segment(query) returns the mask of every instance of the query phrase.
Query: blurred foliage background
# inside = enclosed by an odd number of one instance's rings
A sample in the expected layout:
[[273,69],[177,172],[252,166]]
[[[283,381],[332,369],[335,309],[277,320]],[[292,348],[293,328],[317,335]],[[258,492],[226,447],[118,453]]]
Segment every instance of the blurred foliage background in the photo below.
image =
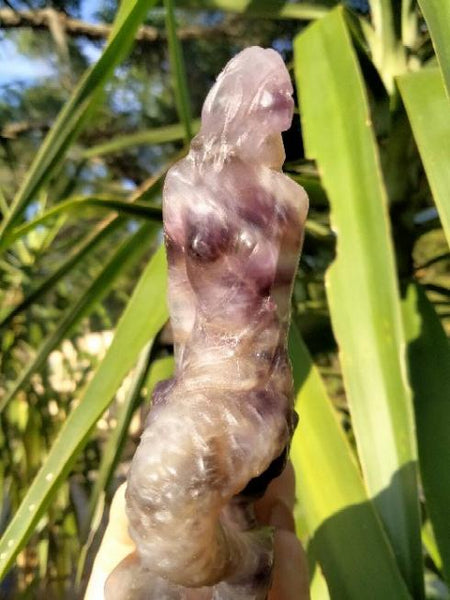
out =
[[310,2],[274,0],[124,0],[119,8],[115,0],[4,0],[0,13],[0,351],[0,473],[1,489],[0,598],[81,598],[104,525],[109,500],[128,468],[156,382],[171,375],[173,364],[165,303],[165,261],[161,250],[161,187],[165,171],[184,153],[197,127],[203,99],[225,63],[242,48],[256,44],[279,50],[292,74],[298,106],[291,129],[284,135],[287,173],[307,189],[311,203],[303,252],[293,293],[293,322],[290,344],[301,421],[291,448],[298,486],[297,531],[309,553],[312,599],[449,598],[450,556],[450,253],[450,50],[450,4],[445,0],[315,0]]

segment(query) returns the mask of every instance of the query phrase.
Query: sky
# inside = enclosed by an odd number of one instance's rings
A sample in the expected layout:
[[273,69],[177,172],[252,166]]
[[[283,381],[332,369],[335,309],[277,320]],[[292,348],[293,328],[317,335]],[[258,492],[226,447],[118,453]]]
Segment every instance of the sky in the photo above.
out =
[[11,40],[5,39],[0,39],[0,85],[11,83],[15,81],[28,81],[51,76],[54,72],[52,65],[46,61],[38,59],[32,59],[20,55],[17,51],[16,46]]
[[[46,61],[38,58],[34,59],[29,56],[24,56],[19,53],[13,41],[0,37],[0,86],[10,84],[15,82],[35,84],[37,80],[52,76],[55,71],[53,66],[50,61]],[[92,23],[96,22],[95,13],[99,5],[101,0],[84,0],[81,5],[81,20]],[[83,44],[83,50],[87,58],[92,62],[98,59],[100,52],[99,48],[85,41]]]
[[[52,76],[55,73],[54,68],[50,61],[46,61],[38,58],[34,59],[28,56],[22,56],[17,50],[15,44],[10,40],[0,38],[0,86],[11,84],[15,82],[34,84],[40,79]],[[96,22],[95,14],[102,0],[84,0],[81,4],[81,13],[80,18],[84,21],[93,23]],[[83,44],[83,51],[90,62],[94,62],[98,59],[101,52],[97,46],[85,41]],[[347,2],[355,8],[365,11],[368,7],[367,0],[347,0]],[[21,6],[19,2],[16,6]]]

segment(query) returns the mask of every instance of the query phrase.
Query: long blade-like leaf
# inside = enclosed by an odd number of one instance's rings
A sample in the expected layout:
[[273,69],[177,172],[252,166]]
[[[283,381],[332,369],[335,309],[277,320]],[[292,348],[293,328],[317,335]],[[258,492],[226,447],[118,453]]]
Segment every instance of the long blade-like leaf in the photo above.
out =
[[295,71],[299,87],[306,149],[308,156],[317,160],[323,183],[331,204],[331,223],[337,235],[337,257],[327,274],[327,290],[333,327],[339,346],[344,380],[360,457],[367,486],[382,519],[409,588],[416,598],[423,598],[422,564],[413,413],[407,379],[401,314],[387,210],[387,203],[363,81],[341,9],[335,9],[326,17],[311,26],[295,39]]
[[71,305],[57,326],[47,337],[39,348],[35,357],[24,368],[12,386],[3,397],[0,402],[0,413],[21,388],[29,382],[30,378],[45,362],[50,353],[57,347],[64,338],[89,311],[104,298],[118,276],[131,264],[135,263],[145,250],[149,248],[148,242],[158,229],[153,224],[147,224],[122,244],[107,263],[99,274],[73,305]]
[[450,345],[436,312],[423,291],[418,285],[410,285],[403,306],[408,345],[410,375],[414,397],[419,455],[421,475],[429,513],[447,579],[450,583],[450,520],[449,516],[450,500]]
[[[123,151],[123,150],[141,145],[159,144],[169,142],[181,140],[185,137],[185,128],[183,124],[176,124],[150,130],[122,136],[115,138],[108,142],[91,147],[82,153],[82,158],[90,158]],[[201,122],[197,119],[191,122],[192,133],[197,133]]]
[[[79,582],[83,573],[86,556],[90,540],[93,536],[92,524],[102,493],[108,485],[120,456],[133,412],[144,383],[147,388],[147,397],[151,397],[153,391],[157,383],[172,376],[174,369],[174,361],[173,356],[166,357],[155,360],[149,365],[152,347],[150,342],[147,348],[142,351],[130,388],[123,402],[119,407],[116,425],[102,453],[102,457],[94,487],[91,493],[87,510],[81,533],[82,540],[86,540],[81,553],[81,557],[77,570]],[[144,380],[148,371],[147,383]]]
[[94,197],[79,197],[71,198],[56,205],[35,219],[10,231],[0,241],[0,248],[4,248],[10,245],[19,238],[25,235],[40,225],[44,224],[58,216],[64,213],[81,211],[88,207],[99,208],[103,210],[113,211],[131,217],[138,217],[148,219],[154,221],[161,222],[162,218],[162,211],[160,207],[138,202],[131,203],[109,197],[96,196]]
[[450,99],[446,94],[441,74],[437,68],[428,68],[416,73],[412,73],[399,78],[398,83],[418,147],[449,246],[450,247],[450,116]]
[[69,146],[80,133],[92,111],[101,98],[103,87],[116,66],[127,54],[133,43],[135,34],[148,9],[154,4],[157,0],[137,0],[132,3],[124,3],[124,8],[120,15],[120,20],[115,25],[106,47],[97,63],[88,70],[77,86],[70,100],[65,104],[56,121],[39,150],[29,170],[26,178],[15,197],[9,213],[0,226],[0,234],[4,233],[15,221],[35,195],[38,190],[49,178],[64,156],[65,152]]
[[173,0],[164,0],[164,4],[166,13],[166,28],[172,77],[178,115],[184,126],[185,132],[185,140],[188,144],[192,138],[191,115],[191,107],[183,54],[181,44],[177,36],[177,27],[175,17]]
[[[291,456],[296,473],[297,497],[310,534],[313,552],[320,562],[333,600],[359,600],[363,598],[388,598],[405,599],[410,597],[400,574],[391,548],[371,502],[368,498],[356,463],[335,414],[319,374],[294,324],[290,336],[290,352],[294,373],[295,386],[298,391],[296,407],[301,420],[292,441]],[[370,597],[366,594],[370,581]]]
[[150,361],[152,346],[152,339],[147,346],[142,350],[129,388],[124,398],[117,409],[116,423],[102,451],[102,456],[94,486],[89,499],[89,504],[87,510],[86,518],[83,524],[81,535],[82,539],[86,540],[90,530],[91,524],[100,495],[107,486],[115,468],[119,460],[125,438],[136,403],[138,400],[150,365]]
[[10,311],[0,322],[0,328],[4,328],[9,325],[14,317],[25,310],[37,301],[68,273],[73,269],[101,243],[108,235],[112,234],[123,221],[118,218],[116,218],[107,223],[102,223],[99,228],[88,234],[69,256],[59,267],[59,268],[48,277],[24,298],[24,300]]
[[94,425],[106,408],[126,373],[131,369],[143,347],[153,338],[167,319],[168,315],[165,301],[167,272],[164,252],[162,247],[148,264],[120,320],[112,343],[104,359],[83,393],[79,404],[72,412],[62,428],[44,464],[33,482],[12,521],[0,541],[0,580],[12,565],[17,554],[27,541],[59,486],[67,476],[78,454],[85,444]]
[[163,379],[167,379],[172,375],[174,366],[172,357],[166,357],[156,360],[150,365],[151,353],[152,348],[150,343],[147,348],[142,351],[132,382],[124,400],[119,407],[116,424],[102,453],[102,457],[94,487],[90,496],[87,517],[84,531],[84,535],[88,534],[98,499],[102,491],[107,487],[117,463],[120,458],[120,453],[124,443],[132,415],[148,373],[149,373],[148,390],[150,396],[156,384]]
[[421,9],[426,21],[444,78],[448,97],[450,97],[450,46],[449,42],[450,36],[450,3],[446,0],[418,0]]
[[404,71],[406,65],[403,45],[399,39],[396,29],[399,7],[390,0],[370,0],[370,6],[371,22],[373,29],[366,29],[366,35],[371,53],[371,57],[388,91],[392,93],[394,86],[394,76],[398,73]]
[[77,586],[81,582],[88,550],[95,533],[95,525],[93,528],[93,521],[98,510],[102,508],[102,496],[112,477],[116,466],[121,456],[123,446],[132,416],[141,394],[150,365],[153,339],[141,352],[129,387],[124,397],[117,407],[116,423],[102,451],[102,456],[93,488],[89,498],[89,502],[83,515],[80,528],[81,548],[77,566]]
[[[89,234],[65,261],[61,264],[59,268],[34,289],[24,300],[7,314],[0,323],[0,328],[7,326],[15,316],[26,309],[48,291],[62,278],[66,275],[74,268],[100,243],[109,235],[113,233],[124,221],[123,217],[117,216],[106,222],[99,225],[94,231]],[[166,172],[172,163],[168,163],[161,173],[150,180],[145,184],[143,189],[139,189],[134,192],[129,200],[129,203],[137,202],[144,197],[147,201],[153,199],[155,195],[159,192]]]

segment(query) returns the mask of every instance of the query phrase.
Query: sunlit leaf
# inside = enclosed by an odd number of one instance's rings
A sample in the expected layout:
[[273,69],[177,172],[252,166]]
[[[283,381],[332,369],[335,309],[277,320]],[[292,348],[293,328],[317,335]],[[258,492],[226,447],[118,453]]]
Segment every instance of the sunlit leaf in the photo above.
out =
[[73,212],[78,213],[88,208],[96,208],[103,210],[111,211],[129,217],[137,217],[159,222],[162,220],[162,212],[160,207],[138,202],[132,203],[123,201],[108,197],[95,196],[97,197],[78,197],[69,199],[58,204],[35,219],[14,229],[9,233],[3,237],[0,243],[0,248],[6,247],[36,228],[53,220],[60,215],[69,212]]
[[[141,131],[134,134],[124,135],[113,139],[108,142],[90,147],[82,153],[83,158],[88,158],[121,152],[127,149],[142,145],[147,145],[158,144],[182,140],[185,136],[185,126],[182,124],[175,124],[153,129],[148,131]],[[197,132],[200,124],[199,120],[193,120],[191,124],[192,134]]]
[[0,541],[0,580],[12,565],[17,554],[26,543],[61,483],[65,480],[78,454],[86,443],[96,422],[107,407],[124,377],[134,365],[141,350],[156,334],[166,320],[168,315],[165,301],[167,271],[164,251],[162,247],[154,256],[144,271],[120,320],[112,343],[105,357],[81,396],[79,405],[74,409],[63,426],[42,467],[29,489],[22,503]]
[[82,546],[77,567],[77,573],[78,585],[81,580],[90,543],[94,537],[95,529],[93,525],[94,517],[98,510],[102,510],[104,493],[114,473],[115,468],[120,459],[128,430],[133,413],[139,401],[150,365],[153,339],[141,352],[130,384],[123,399],[118,403],[114,426],[102,451],[102,455],[95,481],[80,527],[80,535]]
[[370,580],[372,598],[391,598],[406,599],[410,597],[406,589],[388,541],[372,504],[368,497],[354,457],[346,440],[319,374],[294,324],[290,336],[290,354],[293,366],[295,386],[298,391],[296,407],[300,420],[292,442],[291,457],[296,473],[297,497],[309,531],[310,545],[322,568],[332,600],[355,600],[366,597],[367,584]]
[[175,93],[176,104],[179,117],[184,126],[185,132],[185,139],[188,143],[192,137],[191,114],[191,109],[188,86],[182,49],[180,42],[177,36],[177,27],[175,18],[174,5],[173,0],[163,0],[166,13],[166,29],[168,41],[170,63],[171,67],[173,85]]
[[67,310],[55,328],[46,338],[38,350],[34,358],[26,365],[5,395],[0,399],[0,412],[8,403],[29,381],[32,374],[42,367],[50,354],[61,342],[64,338],[76,325],[86,315],[94,308],[108,292],[116,279],[124,270],[128,266],[136,262],[137,260],[149,246],[148,242],[152,239],[157,230],[152,224],[146,224],[128,239],[124,241],[89,286]]
[[450,36],[450,3],[446,0],[417,0],[425,18],[427,26],[430,32],[433,43],[436,53],[444,78],[447,91],[447,96],[450,97],[450,46],[449,42]]
[[327,291],[333,328],[338,342],[345,386],[364,477],[375,506],[381,517],[409,588],[416,598],[423,598],[422,562],[416,468],[417,457],[411,401],[406,375],[403,333],[392,242],[390,235],[386,198],[363,80],[341,9],[335,9],[326,17],[316,22],[295,39],[295,71],[299,89],[305,148],[308,157],[316,160],[331,207],[331,224],[337,235],[337,256],[327,274]]
[[450,99],[446,94],[441,74],[437,68],[429,68],[416,73],[412,73],[399,78],[398,83],[423,163],[449,246],[450,247],[450,153]]

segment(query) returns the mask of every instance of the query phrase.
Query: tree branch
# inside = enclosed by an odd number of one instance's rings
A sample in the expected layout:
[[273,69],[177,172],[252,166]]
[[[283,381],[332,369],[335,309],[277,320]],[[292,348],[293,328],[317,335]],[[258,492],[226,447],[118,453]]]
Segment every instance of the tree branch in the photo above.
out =
[[6,124],[0,131],[0,139],[15,139],[31,131],[42,131],[46,132],[51,126],[47,123],[42,122],[24,121],[14,122]]
[[[68,35],[85,37],[91,40],[102,40],[108,38],[113,26],[106,24],[93,24],[69,17],[64,13],[49,8],[31,11],[23,10],[15,11],[4,7],[0,12],[0,29],[9,29],[29,27],[42,30],[50,30],[56,19]],[[190,26],[178,29],[178,35],[180,39],[187,40],[199,37],[211,37],[219,35],[230,35],[231,33],[225,25],[213,27]],[[165,40],[165,33],[153,26],[142,26],[137,30],[136,41],[147,43],[154,43]],[[226,25],[231,24],[227,21]]]

